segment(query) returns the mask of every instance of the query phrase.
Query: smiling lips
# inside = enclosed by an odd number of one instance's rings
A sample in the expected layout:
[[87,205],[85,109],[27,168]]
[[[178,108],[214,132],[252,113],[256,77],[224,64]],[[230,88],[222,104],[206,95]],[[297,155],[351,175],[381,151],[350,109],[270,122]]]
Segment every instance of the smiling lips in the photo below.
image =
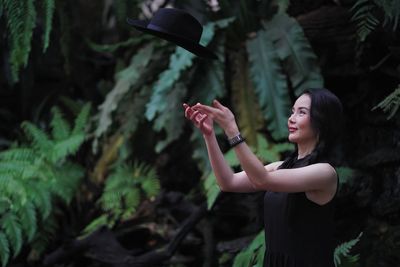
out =
[[289,128],[289,132],[293,132],[297,130],[297,128],[293,127],[289,127],[288,130]]

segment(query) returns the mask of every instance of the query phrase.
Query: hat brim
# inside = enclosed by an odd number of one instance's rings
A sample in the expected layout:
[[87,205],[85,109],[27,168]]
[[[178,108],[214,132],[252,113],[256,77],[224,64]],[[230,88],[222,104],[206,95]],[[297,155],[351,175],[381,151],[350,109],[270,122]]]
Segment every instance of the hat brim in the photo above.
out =
[[192,41],[179,36],[173,34],[155,30],[147,28],[149,21],[145,20],[134,20],[127,17],[127,23],[132,26],[136,29],[143,32],[148,33],[166,40],[172,42],[181,47],[187,50],[200,57],[212,59],[217,59],[216,54],[207,48],[197,43],[192,42]]

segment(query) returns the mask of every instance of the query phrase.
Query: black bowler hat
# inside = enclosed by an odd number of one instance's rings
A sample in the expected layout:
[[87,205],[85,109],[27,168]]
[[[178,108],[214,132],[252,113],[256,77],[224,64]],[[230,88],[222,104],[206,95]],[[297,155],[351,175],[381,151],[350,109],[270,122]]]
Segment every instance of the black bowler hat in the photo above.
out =
[[184,48],[198,56],[206,58],[217,59],[217,56],[209,49],[199,44],[203,29],[202,25],[191,15],[185,11],[173,8],[160,8],[154,15],[150,21],[146,20],[135,20],[128,18],[127,22],[138,30],[143,32],[148,33],[172,42]]

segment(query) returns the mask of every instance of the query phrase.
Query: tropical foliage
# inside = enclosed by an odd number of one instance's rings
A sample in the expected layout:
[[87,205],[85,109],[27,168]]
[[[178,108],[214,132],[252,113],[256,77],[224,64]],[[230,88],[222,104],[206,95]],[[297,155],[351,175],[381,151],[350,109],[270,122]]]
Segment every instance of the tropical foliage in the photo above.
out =
[[40,240],[41,228],[53,229],[51,217],[55,210],[58,202],[68,204],[76,193],[80,182],[84,175],[84,169],[79,165],[68,159],[68,156],[75,154],[85,139],[86,135],[85,129],[90,113],[90,105],[86,104],[75,120],[73,127],[64,119],[61,112],[56,106],[53,110],[53,117],[51,121],[51,135],[29,122],[24,122],[22,126],[29,141],[23,144],[16,144],[11,148],[0,153],[0,193],[1,197],[0,212],[1,220],[0,241],[0,249],[2,266],[6,266],[10,258],[14,258],[19,254],[24,243],[30,243],[34,241],[37,250],[41,245],[37,242]]
[[[74,235],[88,235],[103,224],[114,230],[122,222],[135,217],[143,202],[155,199],[163,190],[180,188],[190,198],[207,200],[209,216],[218,217],[220,191],[211,170],[203,137],[185,121],[181,104],[208,103],[217,98],[233,110],[243,135],[257,156],[265,163],[280,160],[294,148],[285,142],[287,134],[287,116],[294,98],[310,87],[323,87],[327,83],[354,97],[345,98],[347,107],[364,107],[388,114],[389,123],[396,123],[399,104],[399,87],[385,99],[375,90],[380,100],[374,102],[366,96],[367,90],[351,89],[342,76],[363,75],[359,80],[372,79],[378,70],[385,74],[379,84],[389,76],[395,80],[387,89],[398,83],[398,61],[397,43],[387,49],[388,53],[378,64],[362,69],[349,57],[346,66],[357,65],[356,70],[350,73],[341,65],[332,71],[326,62],[335,66],[335,54],[317,57],[324,40],[312,41],[305,32],[324,31],[302,23],[301,12],[315,10],[314,6],[291,10],[297,3],[285,0],[231,1],[106,0],[102,1],[0,0],[0,31],[4,37],[0,43],[3,57],[1,83],[0,132],[7,132],[7,137],[0,136],[0,173],[0,255],[3,267],[18,257],[25,246],[31,249],[28,258],[39,261],[39,256],[56,232],[59,219],[66,215],[58,206],[72,206],[73,199],[89,209],[86,217],[71,227]],[[172,44],[150,36],[141,34],[126,25],[126,17],[148,18],[161,6],[184,8],[193,13],[204,25],[201,43],[217,53],[218,61],[203,60]],[[349,14],[356,30],[348,39],[357,40],[357,46],[349,48],[357,51],[359,57],[366,57],[374,36],[385,32],[394,37],[398,28],[400,9],[398,1],[382,0],[343,1],[342,8]],[[363,162],[373,162],[365,168],[375,169],[382,158],[386,176],[397,162],[397,151],[387,160],[379,152],[351,163],[356,166],[337,168],[342,185],[346,190],[357,185],[354,179],[371,174],[357,170]],[[258,266],[262,263],[263,233],[259,233],[252,243],[227,264],[238,266]],[[336,264],[357,259],[348,252],[359,239],[338,246],[335,256]],[[228,149],[223,132],[216,130],[225,158],[232,168],[240,170],[234,151]],[[48,123],[50,107],[61,104],[71,107],[78,116],[73,126],[59,108],[52,108],[52,121]],[[89,106],[85,106],[79,114],[81,101],[91,101],[96,107],[91,118]],[[360,132],[357,142],[375,139]],[[22,123],[22,131],[12,127],[10,121],[17,125],[28,118],[30,122]],[[381,198],[396,200],[394,189]],[[334,41],[326,50],[333,51],[341,45]],[[379,194],[360,182],[376,199]],[[178,224],[174,222],[160,226],[163,230]],[[384,183],[381,188],[394,188],[396,184]],[[82,211],[72,210],[75,216],[80,217]],[[254,230],[248,236],[254,236],[260,229]],[[388,62],[395,66],[382,68]],[[388,204],[388,210],[393,210],[394,204]],[[361,198],[366,195],[352,193]],[[19,99],[8,104],[9,99]]]
[[123,165],[118,167],[106,180],[103,193],[99,199],[98,202],[101,208],[104,213],[93,221],[85,228],[84,233],[89,234],[101,226],[106,225],[111,228],[118,222],[131,218],[135,213],[143,198],[153,198],[159,193],[160,185],[154,169],[144,164],[135,163],[131,166]]

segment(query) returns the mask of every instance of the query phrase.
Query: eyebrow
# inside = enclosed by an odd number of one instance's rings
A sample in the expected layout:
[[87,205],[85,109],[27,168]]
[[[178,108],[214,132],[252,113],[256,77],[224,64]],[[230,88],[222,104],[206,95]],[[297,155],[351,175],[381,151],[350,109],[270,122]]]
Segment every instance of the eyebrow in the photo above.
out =
[[[309,108],[305,107],[300,107],[297,109],[304,109],[309,110]],[[295,107],[292,107],[292,111],[294,108]]]

